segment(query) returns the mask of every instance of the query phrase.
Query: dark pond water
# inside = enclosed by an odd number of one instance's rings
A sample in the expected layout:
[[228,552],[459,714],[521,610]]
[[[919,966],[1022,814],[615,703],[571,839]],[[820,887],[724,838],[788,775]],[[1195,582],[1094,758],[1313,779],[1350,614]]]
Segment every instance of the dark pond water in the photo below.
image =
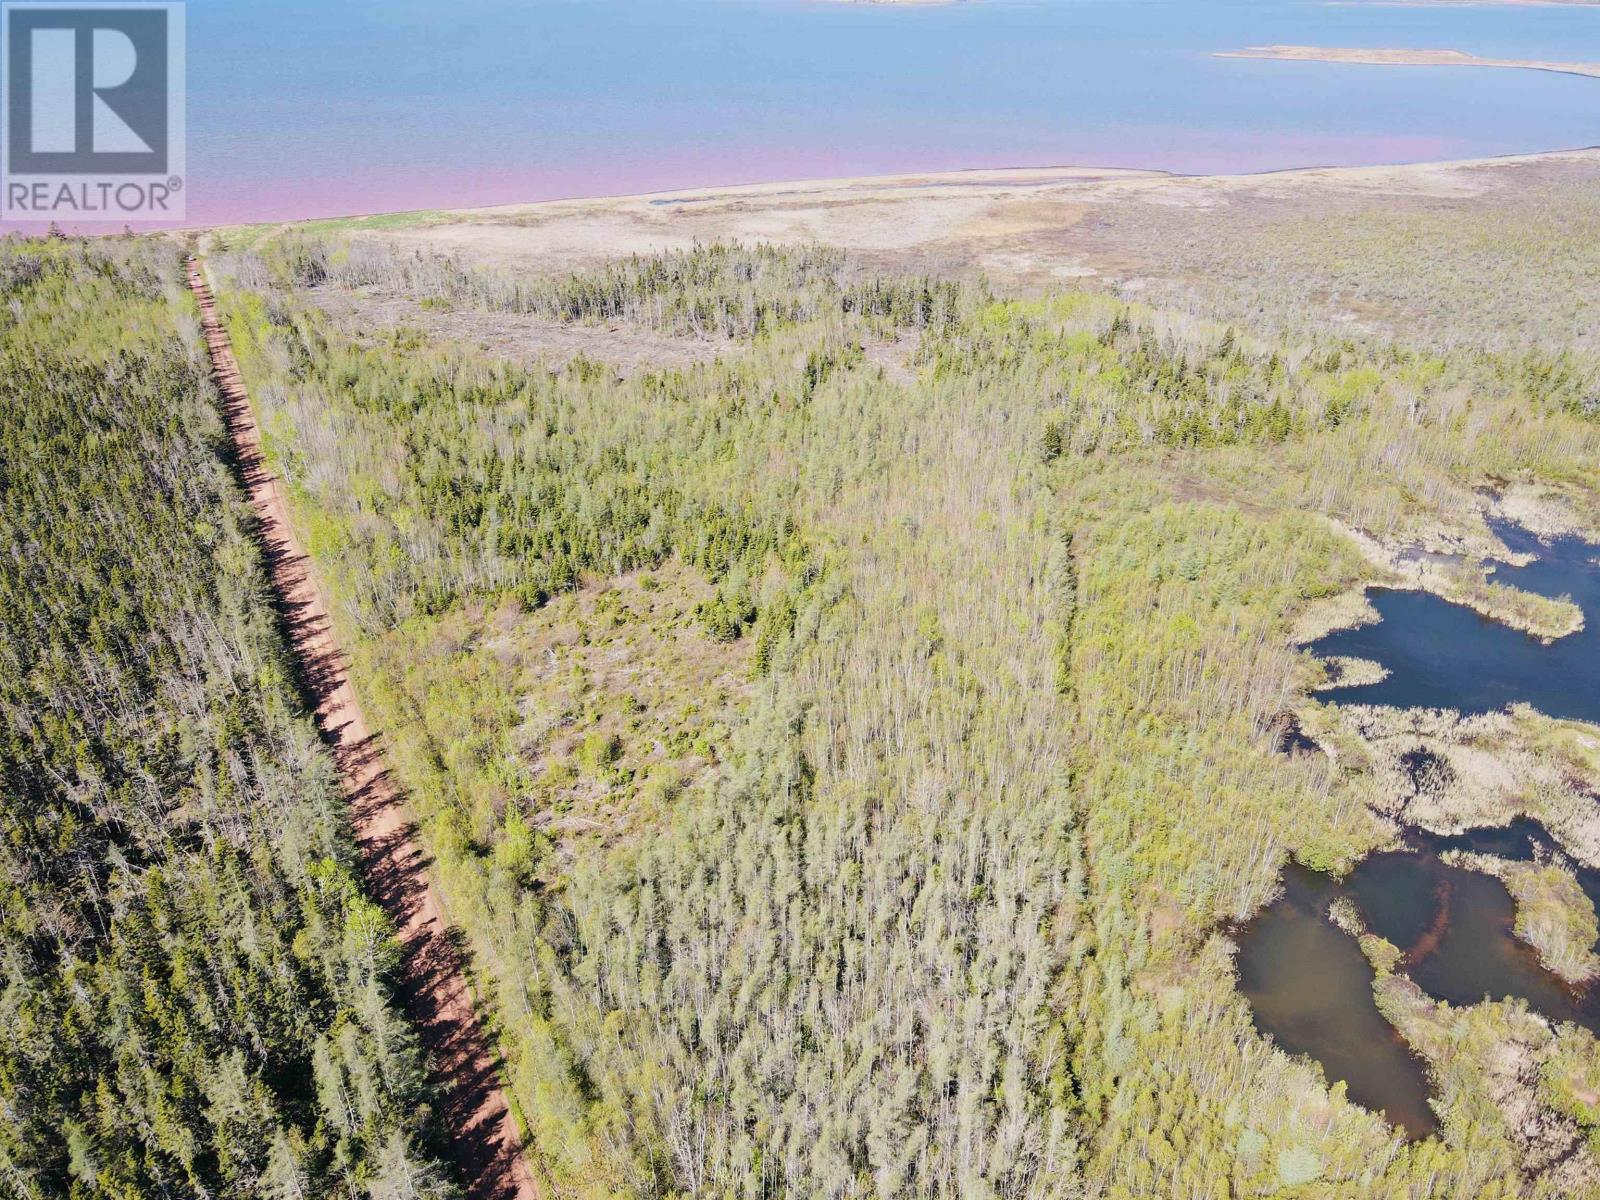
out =
[[1355,900],[1369,929],[1395,944],[1405,955],[1400,969],[1430,996],[1459,1007],[1513,996],[1527,1001],[1530,1007],[1556,1020],[1583,1021],[1578,993],[1541,965],[1535,950],[1514,936],[1514,904],[1503,883],[1490,875],[1446,864],[1433,853],[1393,853],[1370,856],[1345,882],[1344,892]]
[[1238,933],[1238,970],[1241,989],[1251,1004],[1257,1027],[1290,1053],[1310,1055],[1321,1063],[1329,1082],[1344,1081],[1350,1099],[1383,1115],[1413,1139],[1429,1135],[1438,1125],[1428,1102],[1428,1083],[1422,1064],[1377,1009],[1372,990],[1373,972],[1355,940],[1332,924],[1326,916],[1327,904],[1338,894],[1339,885],[1330,877],[1292,863],[1284,873],[1285,894]]
[[1250,1001],[1257,1027],[1290,1052],[1308,1054],[1321,1062],[1330,1081],[1345,1080],[1350,1099],[1379,1112],[1413,1139],[1435,1131],[1424,1069],[1378,1011],[1371,992],[1373,973],[1355,939],[1336,927],[1327,916],[1329,904],[1340,896],[1356,902],[1366,927],[1395,945],[1404,955],[1398,968],[1431,997],[1460,1007],[1514,996],[1552,1020],[1575,1022],[1600,1033],[1600,988],[1574,988],[1544,968],[1533,949],[1514,935],[1515,904],[1501,881],[1489,875],[1446,864],[1440,854],[1457,849],[1521,862],[1558,856],[1573,871],[1590,900],[1600,906],[1600,871],[1571,862],[1540,823],[1522,818],[1505,827],[1474,829],[1453,837],[1414,832],[1409,850],[1371,855],[1342,881],[1291,863],[1284,873],[1284,895],[1240,931],[1238,965],[1241,989]]
[[1443,707],[1473,714],[1499,710],[1520,700],[1551,716],[1600,721],[1600,571],[1594,563],[1600,548],[1576,538],[1561,538],[1545,544],[1514,525],[1499,522],[1493,528],[1511,549],[1541,556],[1526,567],[1496,566],[1496,580],[1551,597],[1570,596],[1585,612],[1585,630],[1549,644],[1426,593],[1374,588],[1368,594],[1382,619],[1378,624],[1334,632],[1309,647],[1318,656],[1347,655],[1376,660],[1392,673],[1378,684],[1332,689],[1320,695],[1326,701],[1375,704],[1396,707]]
[[[1600,870],[1577,861],[1564,853],[1559,844],[1539,822],[1528,818],[1519,818],[1505,826],[1469,829],[1458,835],[1436,835],[1420,831],[1411,834],[1410,841],[1426,853],[1438,854],[1453,850],[1488,855],[1510,861],[1557,860],[1570,871],[1591,903],[1600,913]],[[1583,1009],[1582,1021],[1600,1032],[1600,989],[1591,988]]]
[[1504,826],[1473,828],[1456,835],[1438,835],[1419,830],[1410,835],[1410,841],[1421,849],[1437,853],[1460,851],[1489,855],[1509,861],[1524,862],[1555,857],[1572,872],[1587,895],[1600,908],[1600,869],[1589,867],[1567,856],[1553,836],[1535,819],[1520,817]]

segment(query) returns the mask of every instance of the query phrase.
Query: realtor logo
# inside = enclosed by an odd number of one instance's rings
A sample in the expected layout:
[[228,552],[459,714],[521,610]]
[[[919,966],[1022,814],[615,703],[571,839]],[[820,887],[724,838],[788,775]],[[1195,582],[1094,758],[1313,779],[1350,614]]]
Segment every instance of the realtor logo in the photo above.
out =
[[0,90],[0,135],[4,172],[0,219],[15,221],[176,221],[184,217],[184,7],[181,2],[80,5],[16,1],[2,4],[4,86]]

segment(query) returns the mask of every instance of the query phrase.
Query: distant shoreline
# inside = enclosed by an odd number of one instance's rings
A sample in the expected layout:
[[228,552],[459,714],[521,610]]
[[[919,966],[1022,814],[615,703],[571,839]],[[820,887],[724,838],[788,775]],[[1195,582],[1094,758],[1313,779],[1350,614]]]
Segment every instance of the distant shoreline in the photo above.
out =
[[161,231],[170,236],[262,227],[284,227],[331,222],[366,222],[390,219],[413,219],[418,222],[505,217],[578,208],[639,205],[666,210],[686,205],[740,199],[768,201],[786,196],[877,199],[966,189],[1015,193],[1071,185],[1146,185],[1160,181],[1221,183],[1277,180],[1285,183],[1330,177],[1388,183],[1421,173],[1448,172],[1482,166],[1509,166],[1600,155],[1600,144],[1470,158],[1421,160],[1393,164],[1309,165],[1250,172],[1184,173],[1152,168],[1062,166],[979,168],[834,177],[816,177],[719,183],[642,192],[576,195],[546,199],[459,207],[364,211],[289,219],[197,224]]
[[[1383,66],[1486,67],[1536,70],[1596,78],[1600,78],[1600,63],[1486,58],[1455,50],[1387,48],[1341,48],[1295,45],[1266,45],[1213,53],[1213,57]],[[1428,0],[1432,2],[1455,3],[1467,0]]]

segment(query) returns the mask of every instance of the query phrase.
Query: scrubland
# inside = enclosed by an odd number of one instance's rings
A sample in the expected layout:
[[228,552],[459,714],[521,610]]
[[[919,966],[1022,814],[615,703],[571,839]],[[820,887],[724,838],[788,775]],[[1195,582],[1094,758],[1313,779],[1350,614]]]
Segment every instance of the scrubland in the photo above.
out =
[[[1537,1035],[1536,1070],[1500,1071],[1540,1018],[1474,1007],[1469,1037],[1437,1036],[1378,987],[1438,1080],[1443,1135],[1412,1144],[1257,1033],[1234,984],[1227,928],[1268,899],[1286,855],[1333,869],[1392,839],[1381,776],[1357,755],[1277,755],[1274,729],[1318,674],[1292,638],[1306,614],[1375,576],[1346,527],[1388,544],[1487,540],[1480,488],[1497,478],[1594,488],[1593,361],[1565,346],[1450,348],[1154,309],[1099,292],[1005,299],[980,282],[886,270],[825,247],[714,244],[563,275],[488,268],[421,248],[290,232],[212,255],[242,365],[367,698],[485,988],[540,1171],[554,1194],[1101,1195],[1555,1196],[1593,1185],[1594,1158],[1581,1145],[1555,1169],[1528,1150],[1531,1122],[1561,1120],[1584,1135],[1596,1112],[1576,1100],[1594,1038],[1569,1028]],[[521,316],[593,332],[592,350],[552,365],[502,359],[436,328],[350,321],[367,295],[413,295],[417,312]],[[716,340],[716,354],[622,373],[604,361],[606,329]]]
[[[1600,531],[1595,156],[1207,181],[1065,170],[723,193],[212,232],[200,239],[276,471],[471,971],[543,1192],[554,1197],[1558,1197],[1600,1194],[1600,1057],[1593,1034],[1502,1000],[1452,1009],[1417,989],[1398,949],[1338,914],[1371,962],[1377,1004],[1428,1067],[1441,1132],[1413,1142],[1258,1031],[1235,983],[1233,931],[1271,899],[1287,859],[1337,872],[1415,823],[1441,832],[1535,816],[1570,857],[1505,867],[1520,936],[1570,979],[1593,972],[1596,915],[1569,867],[1600,864],[1600,730],[1519,708],[1478,717],[1321,704],[1307,637],[1372,616],[1367,584],[1420,586],[1552,638],[1574,628],[1576,608],[1412,555],[1503,556],[1487,517],[1513,515],[1537,532]],[[422,1051],[400,1001],[394,931],[361,878],[347,814],[271,595],[171,239],[13,240],[0,247],[0,656],[0,1191],[10,1196],[451,1197]]]

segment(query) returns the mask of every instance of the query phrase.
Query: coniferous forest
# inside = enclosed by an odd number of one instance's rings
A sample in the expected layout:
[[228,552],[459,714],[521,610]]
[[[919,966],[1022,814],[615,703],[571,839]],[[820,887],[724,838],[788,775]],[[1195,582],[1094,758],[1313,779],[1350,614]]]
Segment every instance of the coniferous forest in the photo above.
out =
[[249,513],[228,467],[225,439],[177,252],[161,242],[10,242],[0,254],[6,301],[0,338],[0,646],[3,903],[0,909],[0,1193],[31,1197],[453,1195],[433,1156],[421,1057],[392,989],[397,952],[386,916],[364,893],[334,769],[308,718],[269,598]]

